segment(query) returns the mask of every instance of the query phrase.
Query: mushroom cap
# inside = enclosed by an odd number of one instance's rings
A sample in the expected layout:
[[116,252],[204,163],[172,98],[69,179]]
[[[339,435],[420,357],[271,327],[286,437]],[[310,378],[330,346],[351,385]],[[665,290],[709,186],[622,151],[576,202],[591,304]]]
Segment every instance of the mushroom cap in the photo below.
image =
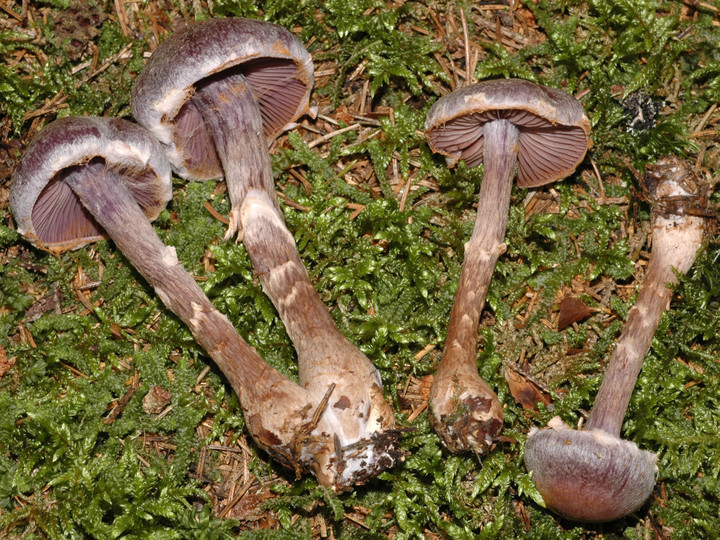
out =
[[626,516],[641,507],[650,495],[656,482],[657,468],[655,454],[639,449],[635,443],[620,439],[602,430],[572,430],[557,418],[552,420],[547,428],[531,432],[525,448],[525,463],[528,470],[532,472],[534,481],[548,508],[566,518],[583,522],[607,522]]
[[569,175],[583,159],[590,145],[590,123],[579,101],[564,91],[539,85],[520,79],[500,79],[480,82],[457,90],[439,99],[429,110],[425,126],[426,137],[432,150],[455,159],[464,159],[469,167],[478,166],[483,160],[484,141],[483,136],[483,124],[496,119],[505,119],[512,122],[519,131],[518,174],[517,184],[521,187],[535,187],[549,183]]
[[171,172],[162,147],[144,128],[126,120],[100,117],[66,117],[48,124],[29,144],[15,171],[10,191],[10,203],[20,232],[38,247],[56,252],[78,248],[104,237],[102,229],[85,209],[73,190],[63,181],[63,177],[92,160],[101,159],[105,165],[123,180],[149,219],[155,219],[172,197]]
[[260,107],[266,138],[272,139],[308,110],[310,93],[314,80],[314,71],[311,57],[300,41],[286,29],[272,23],[242,18],[218,18],[192,24],[171,36],[157,47],[135,84],[132,96],[132,108],[135,119],[149,130],[165,145],[173,168],[180,177],[201,180],[222,177],[223,171],[211,137],[207,131],[202,117],[192,98],[198,86],[223,72],[243,74],[248,83]]

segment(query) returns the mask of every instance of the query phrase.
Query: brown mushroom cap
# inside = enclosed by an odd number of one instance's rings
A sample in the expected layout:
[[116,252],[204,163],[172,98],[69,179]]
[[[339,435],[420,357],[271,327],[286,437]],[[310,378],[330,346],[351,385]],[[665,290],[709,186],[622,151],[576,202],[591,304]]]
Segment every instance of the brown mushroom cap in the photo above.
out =
[[438,100],[429,110],[426,121],[426,137],[433,151],[458,159],[464,159],[469,167],[478,166],[483,160],[483,124],[496,119],[510,120],[519,130],[518,175],[517,183],[521,187],[535,187],[549,183],[569,175],[583,159],[590,143],[589,137],[590,125],[582,106],[575,98],[560,90],[542,86],[521,79],[500,79],[481,82],[458,90]]
[[266,138],[273,138],[308,109],[310,92],[314,81],[312,59],[300,41],[286,29],[271,23],[243,18],[221,18],[195,23],[169,37],[155,51],[137,80],[132,95],[133,114],[137,121],[151,131],[166,147],[173,168],[181,177],[201,180],[220,177],[224,174],[211,137],[207,131],[201,113],[193,102],[193,96],[198,87],[225,73],[238,73],[244,75],[260,106]]
[[572,430],[559,419],[555,417],[545,429],[532,431],[526,445],[525,462],[527,469],[532,472],[534,481],[548,507],[564,517],[581,522],[606,522],[628,515],[642,506],[653,490],[658,470],[656,464],[657,458],[653,453],[639,449],[635,443],[621,439],[599,429],[587,430]]
[[104,233],[63,178],[91,160],[101,160],[122,178],[149,219],[155,219],[172,197],[170,168],[160,144],[152,138],[144,128],[123,119],[91,117],[68,117],[57,120],[46,126],[27,148],[14,174],[10,195],[10,202],[20,232],[38,247],[58,252],[78,248],[104,237]]

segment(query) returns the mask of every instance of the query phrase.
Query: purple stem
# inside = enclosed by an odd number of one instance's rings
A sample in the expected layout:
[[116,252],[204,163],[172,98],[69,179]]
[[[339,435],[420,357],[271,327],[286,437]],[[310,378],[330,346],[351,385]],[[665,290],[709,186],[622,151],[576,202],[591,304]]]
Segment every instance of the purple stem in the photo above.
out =
[[678,280],[668,262],[653,254],[649,263],[646,276],[636,302],[630,310],[615,350],[606,369],[602,383],[597,395],[585,429],[600,429],[619,438],[624,417],[638,376],[663,313],[668,306],[673,293],[665,284],[677,284]]
[[435,375],[431,399],[436,428],[451,451],[462,451],[470,447],[479,454],[487,448],[488,440],[497,435],[502,426],[502,410],[496,395],[479,375],[477,368],[477,333],[480,317],[497,260],[506,248],[504,240],[508,216],[511,192],[517,159],[519,131],[510,121],[500,119],[486,124],[483,129],[484,141],[484,174],[481,187],[476,221],[471,239],[465,246],[465,255],[459,283],[451,313],[444,353]]
[[[251,433],[262,446],[270,450],[277,448],[285,465],[298,466],[291,457],[286,456],[289,447],[294,447],[297,429],[310,420],[312,409],[307,393],[296,384],[264,362],[257,352],[242,339],[228,319],[215,308],[193,278],[179,263],[174,249],[162,243],[146,217],[117,173],[107,167],[103,161],[97,160],[79,167],[64,179],[129,261],[153,287],[165,305],[170,309],[188,326],[196,340],[201,344],[225,375],[240,399]],[[286,421],[295,416],[295,421]]]

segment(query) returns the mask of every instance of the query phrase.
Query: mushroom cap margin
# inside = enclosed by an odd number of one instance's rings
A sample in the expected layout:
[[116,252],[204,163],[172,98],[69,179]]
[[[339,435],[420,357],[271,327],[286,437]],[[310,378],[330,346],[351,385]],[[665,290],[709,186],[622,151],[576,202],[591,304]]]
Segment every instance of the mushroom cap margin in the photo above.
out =
[[547,506],[559,515],[572,520],[591,523],[613,521],[634,512],[644,504],[654,488],[658,471],[655,454],[638,448],[635,443],[618,438],[602,430],[572,430],[558,420],[557,422],[551,421],[548,428],[531,432],[525,451],[525,466],[532,473],[533,479]]
[[38,247],[58,251],[78,248],[104,237],[98,226],[88,226],[89,235],[59,243],[45,242],[38,236],[33,220],[33,211],[37,202],[50,182],[62,171],[71,167],[83,164],[94,158],[101,158],[110,165],[125,169],[152,170],[155,183],[142,191],[151,197],[144,197],[143,209],[149,220],[155,219],[172,198],[172,186],[170,166],[159,143],[142,127],[126,120],[113,118],[83,116],[61,118],[50,123],[33,139],[26,149],[13,175],[9,200],[19,231]]
[[[518,160],[518,184],[522,187],[534,187],[546,184],[568,176],[582,160],[592,143],[589,137],[590,123],[579,101],[564,91],[540,85],[521,79],[499,79],[484,81],[461,88],[439,99],[429,110],[425,125],[426,138],[432,150],[453,159],[465,159],[469,167],[479,165],[483,158],[482,124],[499,117],[512,121],[520,128],[520,146]],[[553,150],[548,154],[541,150],[547,145]]]

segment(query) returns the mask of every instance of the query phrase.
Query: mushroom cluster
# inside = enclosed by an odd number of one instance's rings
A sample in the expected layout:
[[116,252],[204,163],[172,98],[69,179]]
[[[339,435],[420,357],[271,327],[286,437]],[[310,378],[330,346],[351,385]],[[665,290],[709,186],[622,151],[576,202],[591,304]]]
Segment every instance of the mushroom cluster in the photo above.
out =
[[[312,58],[292,33],[274,24],[239,18],[227,18],[196,23],[168,38],[151,57],[133,89],[133,113],[142,127],[123,120],[84,117],[59,120],[47,126],[26,150],[13,182],[11,202],[20,229],[36,246],[56,252],[77,248],[107,234],[156,291],[161,300],[187,324],[196,339],[220,367],[239,396],[250,435],[279,461],[297,472],[312,471],[320,483],[339,490],[363,483],[404,458],[398,449],[393,410],[383,397],[381,377],[368,358],[341,334],[313,287],[277,204],[267,142],[307,110],[313,79]],[[171,197],[170,166],[181,176],[200,180],[225,176],[232,204],[229,237],[239,230],[263,287],[280,314],[298,353],[300,385],[268,366],[239,335],[227,318],[215,309],[190,274],[181,267],[173,248],[162,244],[150,224]]]
[[244,341],[227,318],[214,307],[194,279],[180,264],[174,248],[162,243],[149,222],[164,208],[171,195],[170,167],[158,142],[143,128],[126,120],[88,117],[67,117],[47,125],[27,148],[15,172],[11,188],[10,201],[20,232],[36,246],[56,253],[80,247],[108,235],[128,260],[153,287],[163,303],[187,324],[196,340],[201,344],[223,372],[238,395],[251,433],[259,445],[281,462],[297,470],[312,469],[329,486],[338,483],[325,457],[319,462],[314,461],[315,454],[334,442],[320,436],[310,439],[314,429],[324,429],[325,423],[314,417],[317,406],[299,386],[266,364],[253,348]]
[[[380,374],[368,358],[342,335],[312,284],[276,197],[268,144],[308,111],[314,77],[312,57],[292,33],[274,24],[242,18],[224,18],[195,23],[169,37],[154,52],[133,87],[132,111],[137,123],[114,118],[70,117],[50,122],[28,146],[14,173],[9,199],[20,232],[36,247],[58,254],[108,237],[153,288],[163,303],[184,322],[238,394],[250,436],[275,459],[297,473],[312,472],[321,484],[340,491],[361,484],[403,460],[392,408],[384,398]],[[477,329],[496,263],[503,252],[513,180],[522,188],[535,188],[571,175],[590,147],[590,123],[580,103],[568,93],[522,80],[506,79],[471,84],[438,100],[428,112],[424,131],[428,144],[451,164],[463,159],[469,167],[484,166],[475,225],[465,253],[442,356],[429,393],[430,421],[451,453],[471,450],[480,457],[497,440],[503,425],[503,408],[495,392],[479,375],[477,363]],[[610,521],[639,509],[654,489],[657,457],[620,438],[622,422],[645,355],[680,274],[688,272],[704,239],[710,183],[687,162],[668,157],[649,167],[644,178],[653,206],[652,256],[635,306],[631,309],[585,428],[573,431],[557,417],[543,429],[530,431],[524,461],[548,507],[566,518],[588,522]],[[267,364],[214,305],[179,261],[174,247],[163,244],[151,224],[172,198],[171,171],[188,180],[225,179],[232,204],[226,238],[243,242],[264,291],[274,305],[298,354],[298,384]]]
[[315,430],[333,442],[326,450],[324,470],[334,470],[336,485],[358,484],[394,464],[402,456],[395,448],[394,412],[383,397],[381,376],[370,360],[339,331],[312,284],[278,206],[267,142],[308,109],[308,98],[313,82],[312,58],[295,36],[277,25],[246,19],[216,19],[192,25],[168,38],[156,50],[138,78],[133,91],[133,116],[165,145],[175,171],[182,177],[200,179],[224,176],[232,203],[228,238],[239,232],[264,290],[274,304],[297,351],[300,384],[315,407],[325,403],[321,416],[323,427]]

